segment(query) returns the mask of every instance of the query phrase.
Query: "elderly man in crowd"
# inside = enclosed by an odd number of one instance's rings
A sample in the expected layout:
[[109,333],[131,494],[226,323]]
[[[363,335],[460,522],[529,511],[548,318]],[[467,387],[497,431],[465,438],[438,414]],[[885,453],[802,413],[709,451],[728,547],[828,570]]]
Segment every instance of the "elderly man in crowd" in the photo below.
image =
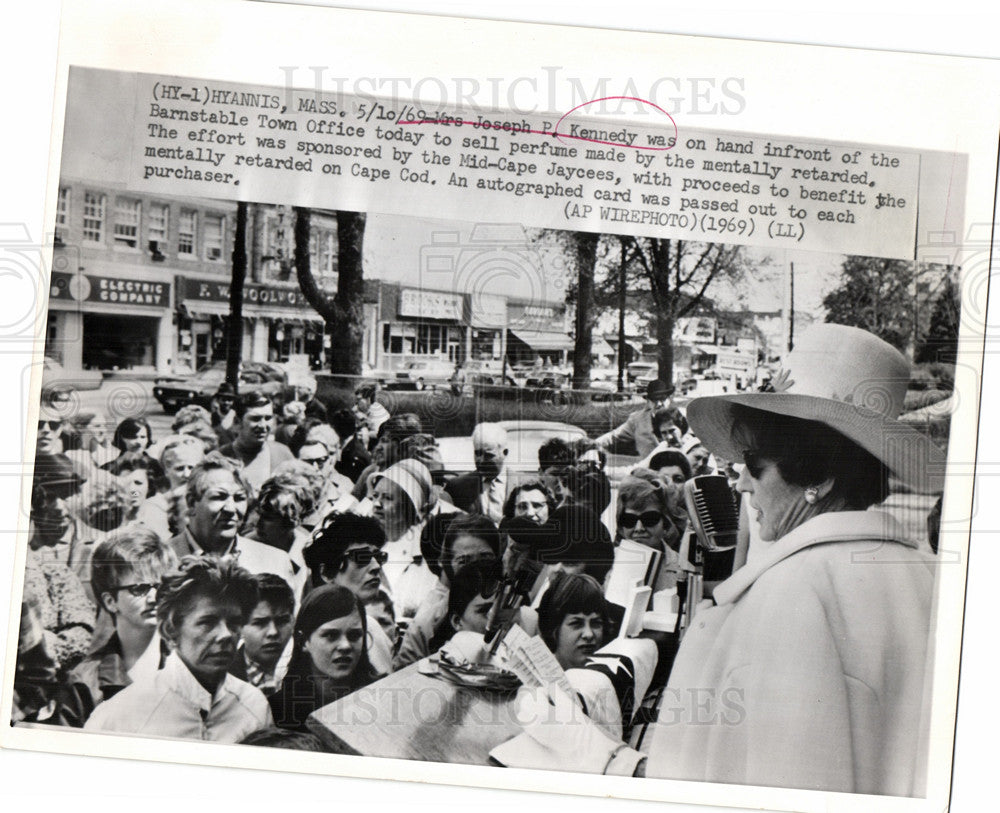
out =
[[272,573],[281,577],[291,585],[296,581],[295,569],[289,554],[270,545],[241,536],[240,531],[250,506],[252,491],[236,463],[216,453],[207,456],[192,472],[186,488],[187,521],[182,532],[171,538],[169,543],[179,557],[203,553],[215,556],[232,555],[238,556],[240,565],[252,573]]
[[238,431],[232,443],[220,448],[220,453],[229,458],[236,460],[242,465],[245,477],[254,489],[259,489],[278,465],[294,458],[291,452],[285,445],[269,440],[274,427],[275,416],[273,402],[261,392],[252,392],[244,395],[236,403],[237,424],[233,427]]
[[258,601],[258,589],[253,577],[230,557],[190,557],[160,581],[156,607],[159,631],[172,650],[163,667],[144,680],[138,680],[96,708],[84,727],[88,730],[235,743],[257,729],[273,724],[267,700],[260,690],[228,674],[242,629]]
[[444,488],[454,505],[461,510],[474,514],[482,514],[498,524],[503,517],[503,510],[511,485],[506,466],[508,451],[508,437],[505,429],[498,424],[482,423],[475,427],[472,434],[473,449],[476,471],[459,476],[449,481]]
[[660,380],[654,380],[648,385],[644,407],[630,414],[626,421],[615,429],[597,438],[596,443],[597,448],[607,450],[619,442],[633,443],[639,456],[645,458],[658,446],[659,440],[654,432],[653,421],[654,414],[663,407],[670,405],[670,399],[675,389]]

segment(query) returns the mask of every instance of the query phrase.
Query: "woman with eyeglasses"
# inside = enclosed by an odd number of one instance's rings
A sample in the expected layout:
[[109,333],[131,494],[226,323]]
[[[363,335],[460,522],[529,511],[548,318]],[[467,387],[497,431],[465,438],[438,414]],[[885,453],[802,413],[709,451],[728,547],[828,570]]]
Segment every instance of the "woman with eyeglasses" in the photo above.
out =
[[369,658],[376,670],[382,673],[391,671],[393,648],[392,641],[374,616],[374,611],[367,608],[376,604],[384,578],[382,568],[388,560],[388,554],[382,549],[386,543],[384,531],[378,522],[372,518],[349,513],[334,513],[327,516],[304,551],[304,560],[310,572],[314,590],[328,584],[335,584],[350,590],[366,609],[367,625],[370,633]]
[[269,699],[275,723],[278,727],[295,730],[306,730],[306,720],[312,712],[369,684],[381,676],[369,660],[369,641],[372,630],[360,599],[348,588],[339,584],[326,584],[310,592],[302,605],[295,623],[293,652],[288,672],[280,690]]
[[156,598],[161,577],[178,565],[174,551],[151,530],[140,526],[133,526],[110,534],[97,544],[91,563],[91,584],[98,602],[98,614],[105,613],[111,620],[113,632],[107,641],[88,655],[70,674],[67,681],[70,691],[62,706],[61,723],[81,728],[95,707],[138,679],[151,677],[161,666],[160,638],[157,633]]

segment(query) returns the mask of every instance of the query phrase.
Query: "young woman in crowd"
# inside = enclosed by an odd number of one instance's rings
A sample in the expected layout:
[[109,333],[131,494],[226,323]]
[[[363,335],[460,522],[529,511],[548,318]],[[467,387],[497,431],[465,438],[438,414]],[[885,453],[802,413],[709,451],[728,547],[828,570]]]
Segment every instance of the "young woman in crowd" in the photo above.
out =
[[601,585],[592,577],[582,574],[556,573],[540,602],[538,609],[539,635],[553,653],[563,669],[582,668],[589,658],[604,644],[609,626]]
[[486,632],[488,616],[503,575],[500,563],[494,558],[471,561],[460,568],[454,575],[454,582],[449,592],[446,612],[428,642],[428,655],[437,652],[456,632],[467,631],[482,633]]
[[305,730],[306,720],[313,711],[367,685],[380,677],[368,659],[368,626],[363,605],[352,591],[340,585],[328,584],[312,591],[303,602],[296,620],[294,632],[294,647],[290,665],[280,690],[269,699],[275,724],[286,729]]

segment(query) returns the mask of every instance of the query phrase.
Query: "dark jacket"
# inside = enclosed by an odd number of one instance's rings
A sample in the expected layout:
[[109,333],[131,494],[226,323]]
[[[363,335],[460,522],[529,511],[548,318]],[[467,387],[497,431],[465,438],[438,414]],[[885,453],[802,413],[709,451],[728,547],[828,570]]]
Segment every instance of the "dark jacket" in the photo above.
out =
[[336,471],[352,480],[352,482],[357,483],[359,476],[370,464],[372,459],[370,454],[363,444],[356,436],[352,436],[342,449],[340,457],[335,466]]

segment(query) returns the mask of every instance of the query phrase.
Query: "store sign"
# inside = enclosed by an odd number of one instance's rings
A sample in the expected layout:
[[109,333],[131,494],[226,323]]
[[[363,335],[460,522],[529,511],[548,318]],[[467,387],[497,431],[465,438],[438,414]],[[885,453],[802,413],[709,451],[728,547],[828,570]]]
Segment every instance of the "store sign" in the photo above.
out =
[[507,311],[508,327],[516,329],[539,331],[560,331],[565,329],[565,307],[550,305],[520,305],[510,304]]
[[[247,305],[287,307],[301,310],[310,306],[299,288],[283,288],[254,284],[245,284],[243,291],[243,303]],[[178,278],[182,293],[181,299],[198,301],[229,302],[230,292],[230,283],[223,281],[209,281],[186,278]]]
[[458,294],[412,289],[401,289],[399,298],[398,315],[405,317],[426,318],[462,321],[462,313],[463,297]]
[[68,301],[150,306],[164,308],[169,306],[170,296],[170,283],[121,278],[117,278],[53,271],[50,284],[50,299],[56,301]]
[[720,347],[717,352],[716,367],[720,374],[734,374],[752,375],[756,367],[756,360],[753,354],[743,353],[732,348],[724,349]]

